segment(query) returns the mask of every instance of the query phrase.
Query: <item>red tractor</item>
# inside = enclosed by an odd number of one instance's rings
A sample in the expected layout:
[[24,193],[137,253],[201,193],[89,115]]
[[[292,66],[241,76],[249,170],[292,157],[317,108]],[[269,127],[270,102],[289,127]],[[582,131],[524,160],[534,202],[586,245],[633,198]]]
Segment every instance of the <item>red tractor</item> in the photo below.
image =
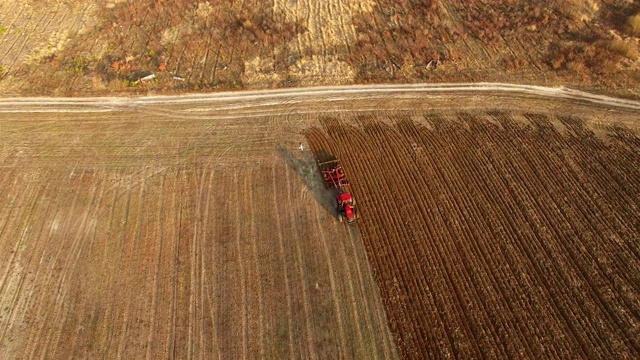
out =
[[321,171],[326,185],[336,189],[337,193],[336,197],[338,208],[338,218],[341,223],[345,218],[349,224],[354,223],[357,217],[357,212],[355,206],[355,199],[349,190],[349,183],[343,170],[337,159],[319,163],[318,164]]

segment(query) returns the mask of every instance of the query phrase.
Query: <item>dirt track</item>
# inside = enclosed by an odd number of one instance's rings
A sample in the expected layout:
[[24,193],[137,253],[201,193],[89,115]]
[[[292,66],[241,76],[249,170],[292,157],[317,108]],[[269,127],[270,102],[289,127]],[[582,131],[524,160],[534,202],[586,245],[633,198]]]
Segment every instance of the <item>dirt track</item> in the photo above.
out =
[[[351,122],[362,114],[392,125],[398,116],[418,119],[428,113],[452,114],[485,112],[496,108],[513,113],[531,112],[579,117],[604,140],[617,124],[638,130],[636,103],[608,107],[585,100],[572,107],[569,100],[522,93],[439,91],[415,88],[372,87],[368,88],[332,88],[170,97],[74,99],[34,98],[0,100],[0,197],[6,205],[0,208],[0,303],[0,355],[4,358],[54,357],[59,358],[207,357],[211,353],[234,357],[327,357],[394,358],[399,354],[390,331],[381,298],[365,250],[371,243],[373,215],[365,221],[364,240],[357,228],[341,226],[333,217],[331,204],[322,191],[312,158],[297,151],[304,129],[322,126],[320,119],[331,115]],[[363,215],[383,205],[378,193],[367,194],[361,184]],[[356,183],[368,176],[349,156],[357,155],[340,147]],[[629,276],[637,276],[636,259],[621,253],[628,259]],[[441,317],[444,337],[455,323]],[[526,355],[547,354],[534,346],[526,346]],[[545,305],[545,296],[520,290]],[[407,231],[400,222],[387,231]],[[570,347],[556,354],[571,354]],[[522,305],[522,311],[539,309]],[[406,342],[399,345],[406,356]]]

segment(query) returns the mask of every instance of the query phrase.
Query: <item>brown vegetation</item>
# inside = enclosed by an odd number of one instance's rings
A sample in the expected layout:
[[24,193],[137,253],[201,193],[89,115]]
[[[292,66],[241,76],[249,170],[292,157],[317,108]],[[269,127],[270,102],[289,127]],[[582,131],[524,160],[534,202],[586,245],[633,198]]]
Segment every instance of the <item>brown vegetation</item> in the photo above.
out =
[[[350,57],[353,66],[359,69],[359,81],[378,81],[382,79],[401,81],[409,81],[447,78],[450,74],[446,70],[436,71],[437,65],[447,65],[448,69],[467,71],[478,71],[485,67],[502,67],[512,73],[534,69],[542,73],[549,72],[567,71],[563,76],[580,78],[584,82],[592,84],[601,83],[616,86],[607,79],[630,66],[628,61],[637,59],[637,42],[618,40],[601,24],[603,20],[597,17],[598,12],[584,6],[584,2],[574,1],[537,2],[504,0],[490,2],[482,1],[430,1],[410,2],[394,0],[382,1],[371,16],[363,15],[356,23],[360,47]],[[612,8],[611,13],[622,13],[626,10]],[[411,71],[401,71],[407,68]]]
[[[151,88],[163,87],[173,79],[181,80],[173,86],[185,89],[235,89],[243,87],[242,78],[245,60],[259,54],[269,53],[305,29],[300,26],[276,21],[280,15],[272,12],[272,3],[268,1],[246,1],[241,4],[228,0],[214,3],[178,0],[119,2],[113,9],[105,12],[105,16],[92,32],[79,36],[62,52],[44,60],[45,73],[71,67],[76,70],[71,76],[100,78],[106,86],[115,90],[125,86],[135,86],[140,78],[153,73],[159,78],[160,84]],[[274,71],[278,71],[287,66],[283,57],[274,63]],[[74,62],[83,58],[83,66],[77,67]],[[52,85],[42,79],[44,89]]]
[[[519,0],[383,0],[368,2],[302,0],[293,4],[284,0],[193,2],[178,0],[142,0],[84,5],[85,16],[96,15],[91,19],[77,19],[68,24],[73,29],[53,29],[50,37],[36,45],[37,37],[23,33],[20,24],[46,22],[51,29],[57,20],[41,9],[41,13],[29,14],[30,8],[24,7],[13,23],[0,19],[0,71],[8,89],[33,94],[65,94],[127,92],[134,93],[301,86],[314,84],[400,82],[498,81],[605,88],[636,96],[640,95],[638,23],[640,7],[637,3],[608,0],[557,0],[548,2]],[[73,1],[65,5],[58,4],[57,16],[73,18]],[[153,81],[142,83],[137,80],[151,74],[156,75]],[[22,62],[14,53],[33,60]],[[85,21],[91,24],[79,27]]]

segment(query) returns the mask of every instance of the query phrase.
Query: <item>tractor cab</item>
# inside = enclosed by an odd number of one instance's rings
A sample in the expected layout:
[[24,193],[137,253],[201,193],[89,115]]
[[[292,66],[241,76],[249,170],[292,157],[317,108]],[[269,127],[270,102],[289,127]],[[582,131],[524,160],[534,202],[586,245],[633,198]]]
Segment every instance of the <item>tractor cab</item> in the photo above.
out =
[[346,204],[352,204],[353,202],[353,197],[351,193],[346,192],[338,195],[337,198],[338,206],[343,206]]

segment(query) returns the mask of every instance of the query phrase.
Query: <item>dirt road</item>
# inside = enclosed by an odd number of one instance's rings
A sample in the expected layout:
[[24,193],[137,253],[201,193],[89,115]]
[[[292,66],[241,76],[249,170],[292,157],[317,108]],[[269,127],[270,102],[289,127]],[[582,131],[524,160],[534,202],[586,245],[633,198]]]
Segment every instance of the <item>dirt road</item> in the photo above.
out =
[[[118,105],[129,106],[152,104],[178,104],[211,102],[216,105],[227,102],[240,101],[244,102],[258,100],[265,101],[256,105],[272,105],[281,104],[283,99],[289,100],[318,99],[328,98],[333,101],[343,101],[353,99],[358,99],[364,96],[369,98],[382,97],[395,97],[412,94],[416,97],[423,97],[433,95],[439,96],[453,94],[467,94],[471,98],[488,95],[493,95],[498,97],[511,96],[515,94],[532,95],[543,98],[564,99],[610,107],[616,107],[640,110],[640,101],[630,100],[606,96],[563,87],[551,87],[502,83],[441,83],[435,84],[372,85],[332,86],[284,89],[265,91],[221,92],[219,93],[167,96],[125,97],[95,97],[87,98],[35,97],[5,98],[0,100],[3,105],[37,105],[49,107],[53,105],[75,105],[94,106],[107,109]],[[24,106],[23,112],[39,111],[37,107],[34,109]],[[256,107],[255,103],[246,105]],[[54,108],[48,111],[58,111]],[[90,109],[84,111],[96,111]]]
[[590,128],[604,133],[615,123],[637,131],[639,103],[593,96],[569,90],[482,84],[474,85],[335,87],[257,92],[134,98],[17,98],[0,100],[0,265],[0,358],[119,358],[198,357],[335,358],[394,358],[399,355],[358,227],[343,227],[334,218],[332,204],[323,191],[310,152],[297,150],[300,143],[308,147],[302,131],[320,124],[320,117],[329,115],[352,119],[365,113],[386,122],[399,112],[411,118],[429,111],[452,113],[463,111],[532,111],[582,117]]

